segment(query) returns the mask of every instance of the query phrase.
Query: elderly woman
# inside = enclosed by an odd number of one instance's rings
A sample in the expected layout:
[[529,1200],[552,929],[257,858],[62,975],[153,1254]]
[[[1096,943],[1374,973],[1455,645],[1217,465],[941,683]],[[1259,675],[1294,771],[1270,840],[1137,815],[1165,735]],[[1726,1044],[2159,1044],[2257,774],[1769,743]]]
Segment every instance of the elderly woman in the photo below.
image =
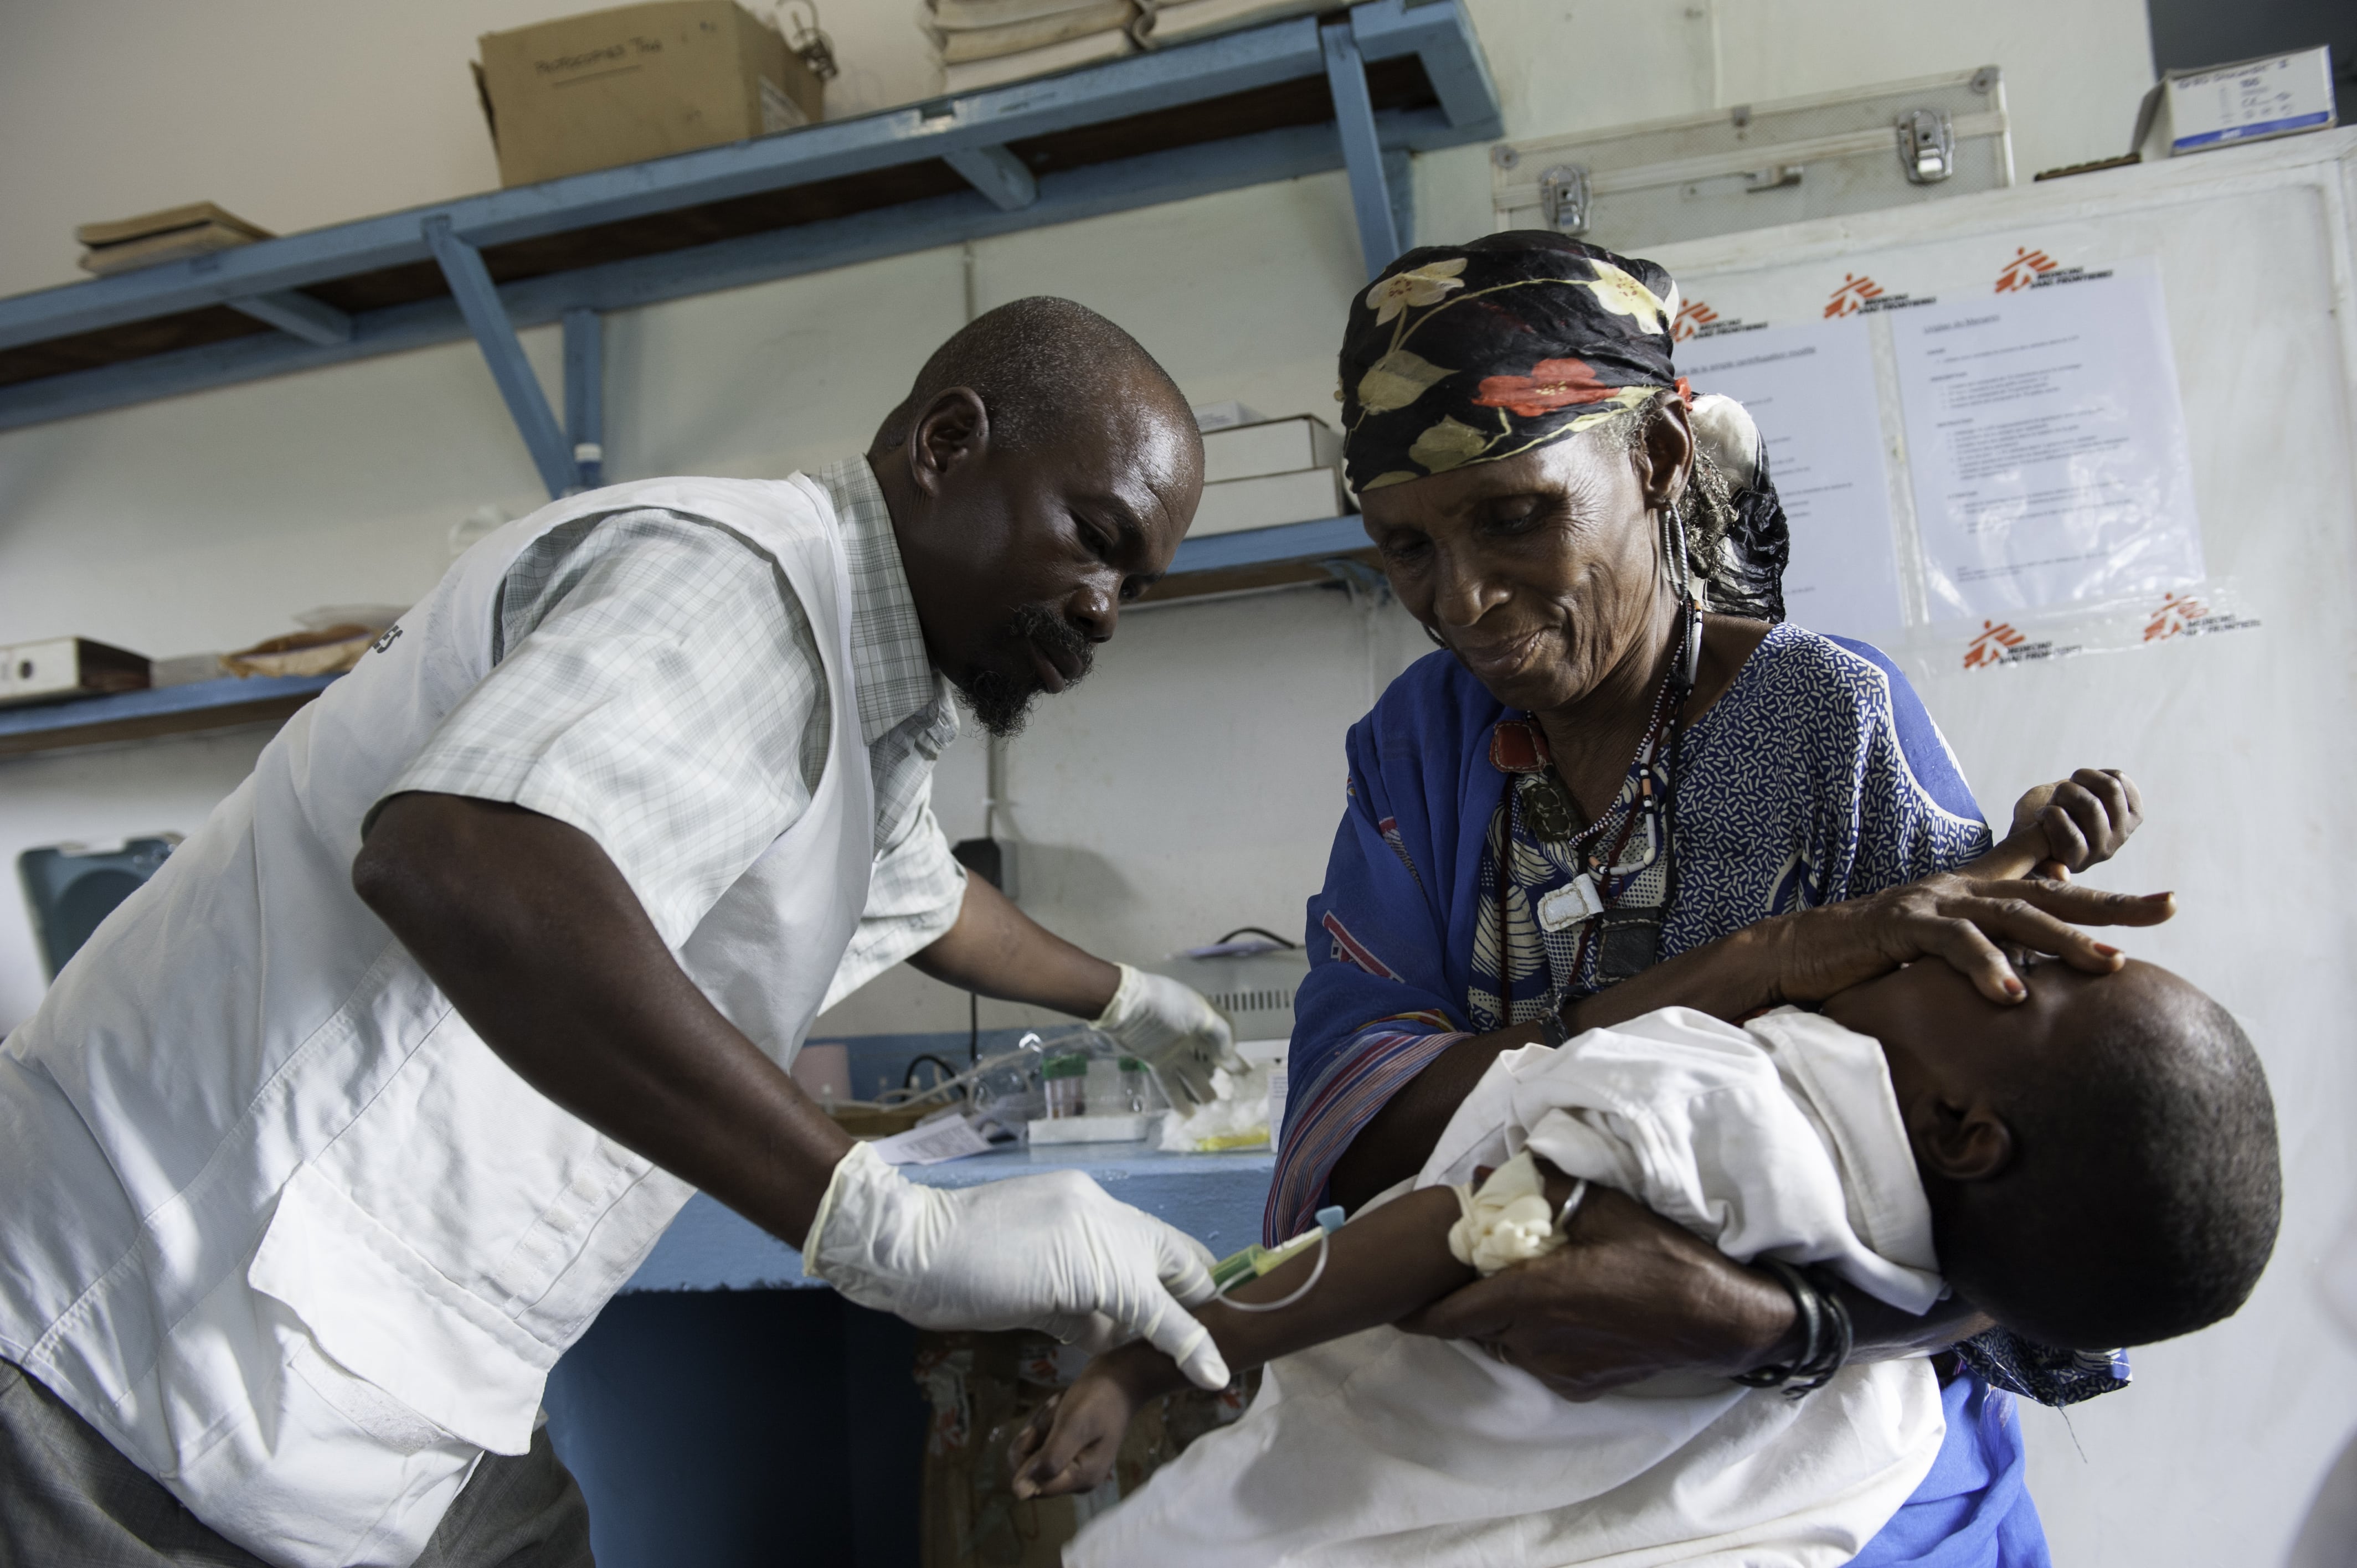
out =
[[[1782,520],[1749,419],[1723,398],[1691,403],[1671,364],[1676,288],[1662,269],[1550,234],[1521,233],[1409,252],[1353,305],[1341,361],[1349,476],[1394,591],[1442,650],[1410,668],[1349,736],[1349,804],[1308,921],[1313,967],[1298,995],[1287,1114],[1267,1221],[1272,1239],[1299,1230],[1328,1200],[1355,1207],[1416,1171],[1455,1108],[1500,1051],[1678,1004],[1732,1020],[1777,1003],[1806,1003],[1918,957],[1952,963],[1997,1003],[2024,994],[2004,950],[2018,943],[2099,972],[2122,961],[2072,923],[2147,924],[2169,917],[2169,896],[2131,900],[2048,878],[2000,880],[1983,864],[1992,837],[1944,742],[1901,676],[1878,650],[1781,622]],[[1827,1339],[1804,1326],[1847,1309],[1857,1356],[1945,1352],[1946,1446],[1921,1487],[1857,1562],[2020,1565],[2047,1560],[2004,1387],[2059,1403],[2120,1386],[2125,1367],[1998,1337],[1961,1306],[1913,1320],[1822,1280],[1793,1285],[1736,1264],[1627,1200],[1603,1195],[1574,1218],[1569,1247],[1466,1290],[1426,1313],[1423,1331],[1480,1340],[1576,1399],[1664,1370],[1697,1369],[1769,1382],[1822,1372]],[[2116,776],[2090,772],[2025,799],[2016,826],[2040,829],[2065,868],[2104,858],[2137,821],[2134,790]]]

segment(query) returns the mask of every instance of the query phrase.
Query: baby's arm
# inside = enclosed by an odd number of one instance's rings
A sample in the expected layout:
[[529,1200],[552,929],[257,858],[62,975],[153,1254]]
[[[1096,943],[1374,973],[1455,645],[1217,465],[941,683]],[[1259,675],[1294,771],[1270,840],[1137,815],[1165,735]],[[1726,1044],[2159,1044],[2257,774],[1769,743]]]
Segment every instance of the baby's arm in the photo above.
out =
[[2014,879],[2038,873],[2052,875],[2083,871],[2113,856],[2141,823],[2141,796],[2133,781],[2117,769],[2081,768],[2069,779],[2033,788],[2016,805],[2010,832],[1981,857],[1958,869],[1964,874],[2001,880]]
[[[1475,1281],[1477,1271],[1455,1258],[1447,1237],[1463,1211],[1453,1188],[1439,1187],[1415,1190],[1355,1219],[1332,1236],[1325,1273],[1300,1303],[1269,1313],[1241,1312],[1216,1302],[1194,1310],[1232,1369],[1240,1372],[1286,1354],[1400,1319]],[[1140,1341],[1096,1359],[1070,1390],[1043,1409],[1013,1445],[1014,1491],[1023,1498],[1091,1490],[1110,1473],[1127,1423],[1147,1401],[1188,1385],[1170,1359]],[[1282,1299],[1300,1287],[1317,1263],[1315,1247],[1229,1294],[1247,1303]],[[1560,1210],[1573,1185],[1559,1173],[1544,1167],[1550,1210]]]

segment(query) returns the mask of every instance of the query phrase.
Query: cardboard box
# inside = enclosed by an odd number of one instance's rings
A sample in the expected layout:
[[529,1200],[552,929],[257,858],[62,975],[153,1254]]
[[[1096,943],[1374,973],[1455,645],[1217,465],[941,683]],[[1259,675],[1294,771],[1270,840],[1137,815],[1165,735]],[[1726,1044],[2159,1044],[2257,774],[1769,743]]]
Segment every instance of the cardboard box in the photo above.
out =
[[2336,122],[2330,49],[2321,47],[2213,67],[2167,71],[2141,103],[2133,148],[2147,161],[2251,141],[2330,128]]
[[1339,468],[1319,468],[1205,484],[1189,537],[1200,539],[1231,532],[1338,517],[1349,514],[1348,493]]
[[1313,415],[1304,415],[1234,426],[1204,433],[1204,480],[1209,484],[1316,468],[1334,468],[1341,462],[1341,444],[1339,432]]
[[474,68],[505,187],[524,185],[791,130],[823,119],[823,84],[772,27],[729,0],[662,0],[569,17],[479,38],[481,59]]
[[84,697],[146,688],[150,683],[150,661],[144,656],[90,639],[66,637],[0,647],[0,706]]

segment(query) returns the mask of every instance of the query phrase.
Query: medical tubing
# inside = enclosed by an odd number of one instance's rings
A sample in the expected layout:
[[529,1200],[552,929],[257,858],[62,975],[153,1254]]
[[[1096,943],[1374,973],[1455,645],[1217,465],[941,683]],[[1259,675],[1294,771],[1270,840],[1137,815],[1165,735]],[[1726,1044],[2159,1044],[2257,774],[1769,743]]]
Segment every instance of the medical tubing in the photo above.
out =
[[[1235,1311],[1261,1313],[1276,1311],[1294,1305],[1303,1299],[1318,1283],[1327,1265],[1330,1246],[1330,1232],[1321,1228],[1318,1239],[1318,1249],[1317,1261],[1308,1278],[1297,1289],[1277,1301],[1267,1303],[1250,1303],[1232,1299],[1222,1291],[1214,1297],[1222,1305]],[[1250,1279],[1265,1277],[1255,1273]],[[1249,1278],[1236,1283],[1251,1283]]]
[[1276,942],[1282,949],[1297,950],[1300,944],[1265,928],[1254,926],[1239,927],[1222,936],[1213,945],[1225,944],[1237,937],[1246,935],[1256,935]]

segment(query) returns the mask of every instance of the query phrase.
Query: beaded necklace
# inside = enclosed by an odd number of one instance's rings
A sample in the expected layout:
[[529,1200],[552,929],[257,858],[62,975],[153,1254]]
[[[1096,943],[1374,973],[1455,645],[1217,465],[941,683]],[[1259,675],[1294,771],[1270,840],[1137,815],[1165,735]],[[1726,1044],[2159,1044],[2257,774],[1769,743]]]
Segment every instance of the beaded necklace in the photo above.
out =
[[[1511,856],[1513,812],[1525,810],[1537,837],[1568,845],[1586,865],[1571,881],[1541,897],[1536,913],[1543,932],[1582,925],[1570,971],[1549,993],[1548,1015],[1559,1029],[1564,1000],[1585,969],[1591,940],[1596,946],[1598,978],[1604,986],[1630,978],[1658,961],[1663,929],[1676,898],[1678,870],[1674,849],[1676,774],[1684,739],[1685,709],[1698,677],[1706,600],[1693,575],[1682,519],[1674,501],[1665,501],[1658,512],[1662,560],[1680,610],[1675,658],[1661,682],[1646,734],[1630,768],[1637,785],[1610,854],[1598,858],[1590,842],[1610,820],[1619,799],[1585,829],[1573,830],[1575,802],[1554,769],[1542,731],[1531,723],[1514,725],[1528,741],[1524,755],[1512,763],[1501,754],[1509,725],[1501,723],[1492,739],[1492,762],[1518,777],[1509,794],[1506,846]],[[1657,906],[1615,907],[1614,897],[1627,891],[1637,873],[1629,873],[1615,889],[1611,876],[1641,815],[1664,871],[1662,900]],[[1509,864],[1500,864],[1501,942],[1506,940]],[[1665,747],[1669,759],[1657,790],[1654,765]]]
[[[1641,972],[1658,960],[1661,929],[1675,897],[1677,869],[1674,848],[1675,778],[1684,731],[1684,713],[1693,687],[1674,666],[1658,687],[1649,721],[1628,771],[1632,784],[1585,828],[1573,829],[1576,807],[1566,787],[1553,770],[1551,756],[1534,722],[1522,724],[1534,743],[1528,760],[1512,769],[1517,776],[1509,798],[1508,845],[1512,840],[1512,813],[1520,812],[1538,838],[1565,845],[1586,869],[1540,899],[1535,913],[1543,931],[1557,931],[1577,923],[1579,940],[1568,971],[1549,996],[1549,1011],[1555,1010],[1585,971],[1590,945],[1597,949],[1599,981],[1608,985]],[[1641,820],[1665,865],[1663,900],[1658,906],[1616,906],[1643,867],[1613,876]],[[1505,930],[1510,869],[1501,862],[1500,878],[1501,931]],[[1620,831],[1604,851],[1602,834],[1618,816]]]

